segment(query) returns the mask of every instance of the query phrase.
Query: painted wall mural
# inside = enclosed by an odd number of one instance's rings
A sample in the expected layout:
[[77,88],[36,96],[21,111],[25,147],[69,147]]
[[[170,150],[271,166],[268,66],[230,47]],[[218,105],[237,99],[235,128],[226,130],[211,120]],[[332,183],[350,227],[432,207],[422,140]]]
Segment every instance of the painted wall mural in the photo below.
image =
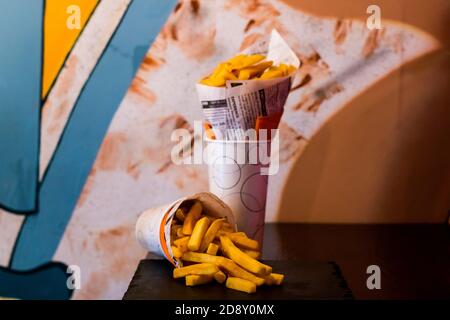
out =
[[[121,299],[139,260],[147,254],[136,244],[133,231],[137,216],[144,210],[208,188],[205,168],[197,165],[176,166],[170,161],[171,133],[176,128],[192,129],[192,122],[202,117],[194,87],[195,82],[220,61],[228,58],[276,28],[291,45],[302,61],[301,71],[288,100],[281,127],[280,173],[270,179],[266,221],[338,222],[444,222],[450,207],[450,173],[447,166],[450,156],[441,146],[447,146],[450,127],[446,97],[435,99],[448,82],[448,76],[436,70],[449,66],[448,55],[439,54],[448,44],[440,31],[426,30],[396,20],[397,11],[391,8],[392,20],[383,20],[383,30],[368,30],[363,19],[314,13],[309,1],[252,0],[248,1],[224,0],[211,1],[133,0],[100,1],[96,0],[0,0],[1,12],[15,18],[0,21],[0,296],[23,298]],[[412,178],[418,167],[402,165],[401,175],[387,176],[399,147],[415,143],[417,152],[408,152],[415,166],[432,163],[418,183]],[[414,100],[401,89],[406,82],[416,84],[431,77],[436,78],[429,95],[418,88]],[[81,269],[81,289],[69,290],[66,283],[70,264]],[[81,11],[80,29],[67,28],[68,8],[75,3]],[[413,131],[430,132],[432,122],[437,129],[437,135],[425,135],[426,139],[410,138]],[[380,213],[411,208],[411,199],[415,199],[413,215]],[[422,113],[433,100],[432,120],[423,123]],[[450,7],[445,1],[433,0],[439,10],[446,12]],[[353,168],[335,167],[335,159],[351,164]],[[394,180],[399,184],[384,191],[380,187]],[[346,131],[358,132],[359,137],[348,137],[341,132]],[[380,169],[376,174],[366,166],[376,164]],[[418,154],[427,144],[429,157]],[[350,197],[362,189],[368,196]],[[328,175],[345,186],[327,181]],[[416,197],[424,191],[431,199]],[[384,132],[374,132],[382,122]],[[427,191],[429,186],[437,186],[434,193]],[[428,206],[430,214],[418,212]],[[356,148],[344,155],[350,144]]]
[[[39,149],[44,150],[48,145],[39,147],[39,131],[44,135],[51,132],[50,128],[39,128],[41,115],[41,103],[45,101],[42,111],[42,119],[46,118],[47,107],[53,103],[53,96],[44,99],[65,57],[72,48],[79,34],[71,30],[60,32],[54,30],[65,29],[67,4],[59,1],[34,1],[2,2],[9,15],[16,17],[18,31],[24,25],[28,27],[20,33],[23,37],[10,36],[11,26],[2,26],[2,42],[7,43],[17,40],[16,47],[21,51],[9,53],[2,61],[11,71],[3,76],[2,105],[12,110],[2,110],[2,129],[14,129],[27,140],[21,142],[9,130],[4,132],[3,139],[6,147],[2,156],[11,167],[2,165],[2,203],[8,211],[21,213],[25,215],[9,258],[9,267],[0,271],[0,294],[23,298],[44,297],[65,299],[71,296],[66,284],[67,267],[60,263],[52,261],[71,217],[74,209],[108,127],[150,45],[158,33],[173,5],[170,1],[163,2],[146,0],[122,1],[122,6],[111,7],[112,2],[103,2],[100,10],[104,10],[102,20],[109,16],[113,10],[120,10],[119,18],[107,36],[107,42],[95,44],[101,51],[94,61],[91,72],[87,74],[73,104],[65,107],[71,109],[66,115],[66,122],[61,130],[49,158],[45,159],[38,165]],[[81,1],[79,4],[85,15],[84,26],[98,1]],[[63,89],[57,79],[53,89],[63,94],[72,88],[68,82]],[[65,65],[76,63],[75,49]],[[29,16],[29,23],[22,23],[23,7]],[[21,73],[25,80],[32,81],[27,88],[27,83],[18,79],[14,81]],[[58,105],[59,116],[66,111],[64,105]],[[29,92],[14,92],[23,88],[33,90]],[[11,60],[19,62],[20,66],[10,65]],[[28,113],[21,112],[17,115],[17,106]],[[28,285],[20,287],[26,278]],[[68,76],[73,82],[74,73]],[[24,64],[28,68],[20,72]],[[25,101],[16,101],[22,97]],[[43,174],[37,174],[40,168]],[[12,121],[20,122],[21,126]]]

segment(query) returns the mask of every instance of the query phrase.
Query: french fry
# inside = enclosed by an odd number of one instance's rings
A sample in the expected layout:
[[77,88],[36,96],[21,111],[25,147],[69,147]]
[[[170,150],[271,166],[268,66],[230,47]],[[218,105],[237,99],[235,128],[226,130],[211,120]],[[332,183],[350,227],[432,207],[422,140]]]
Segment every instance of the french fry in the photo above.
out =
[[226,278],[227,278],[225,274],[221,271],[218,272],[214,274],[214,278],[218,283],[222,283],[225,282]]
[[267,62],[262,62],[258,64],[247,67],[239,70],[239,79],[242,80],[247,80],[256,77],[260,76],[266,69],[272,66],[273,62],[271,61],[265,61]]
[[219,239],[222,235],[234,237],[241,237],[248,238],[246,234],[243,232],[237,232],[225,230],[223,228],[219,230],[215,238]]
[[285,76],[284,75],[283,70],[278,67],[271,67],[258,78],[263,79],[271,79],[281,77]]
[[259,251],[259,243],[255,240],[249,238],[245,236],[245,237],[241,235],[232,233],[227,235],[236,246],[246,249],[251,250]]
[[184,222],[185,218],[185,214],[183,210],[180,208],[179,207],[176,211],[175,216],[176,217],[178,221],[183,222]]
[[265,59],[265,57],[266,56],[257,54],[251,55],[245,55],[241,54],[234,57],[228,60],[226,66],[227,67],[232,70],[240,70],[255,64]]
[[265,284],[268,285],[281,285],[284,279],[284,274],[272,273],[270,275],[263,277],[265,280]]
[[189,236],[185,236],[183,237],[178,239],[173,242],[183,253],[187,251],[188,251],[188,243],[190,238]]
[[292,65],[287,65],[287,74],[285,75],[288,75],[296,71],[298,69]]
[[284,275],[282,274],[275,273],[271,273],[270,277],[274,280],[274,284],[277,285],[281,285],[283,283],[284,279]]
[[199,220],[196,223],[191,236],[188,243],[188,249],[192,251],[197,251],[199,250],[203,240],[204,236],[207,231],[210,224],[210,221],[208,217],[204,217]]
[[258,260],[260,258],[261,254],[259,251],[252,250],[248,250],[244,249],[242,251],[249,256],[254,259]]
[[246,234],[243,232],[232,232],[231,235],[231,237],[241,237],[248,238]]
[[248,293],[252,293],[256,292],[256,286],[253,282],[243,279],[235,277],[229,277],[226,281],[226,287],[232,289]]
[[261,278],[247,271],[239,266],[230,259],[229,259],[222,257],[223,259],[220,266],[229,274],[235,277],[237,277],[250,281],[254,283],[258,286],[264,284],[264,279]]
[[234,75],[235,74],[227,69],[228,68],[223,67],[216,73],[202,80],[201,83],[206,85],[218,87],[224,86],[226,82],[226,80],[235,80],[239,79]]
[[173,256],[176,258],[181,258],[183,253],[177,246],[172,245],[171,247],[172,249]]
[[182,231],[184,235],[191,235],[194,227],[202,212],[202,206],[200,202],[196,201],[192,206],[189,211],[185,218],[183,225]]
[[218,251],[219,247],[218,245],[214,243],[210,243],[207,250],[206,251],[207,254],[212,255],[216,255]]
[[185,280],[186,287],[187,286],[193,286],[200,285],[208,283],[212,281],[213,277],[209,275],[186,275]]
[[188,275],[208,275],[212,276],[217,272],[219,271],[217,265],[210,263],[198,263],[200,264],[196,264],[180,268],[175,268],[173,271],[173,278],[176,278],[175,279],[184,277]]
[[232,240],[234,244],[241,248],[251,250],[258,251],[259,249],[259,243],[255,240],[248,238],[246,234],[243,232],[230,232],[222,230],[220,230],[216,236],[217,240],[221,238],[219,237],[224,235],[227,236]]
[[243,268],[257,275],[263,276],[268,275],[272,272],[272,267],[264,264],[254,259],[247,255],[234,245],[230,238],[226,236],[221,236],[220,238],[222,250],[228,257],[239,265]]
[[185,261],[200,263],[211,263],[220,266],[222,257],[209,255],[204,253],[190,252],[185,252],[182,257],[181,259]]
[[273,66],[267,69],[260,77],[260,79],[270,79],[287,76],[297,69],[293,66],[282,63],[278,66]]
[[[214,239],[217,233],[221,227],[225,219],[215,219],[211,224],[207,230],[205,234],[201,243],[200,250],[198,251],[202,252],[205,252],[210,244]],[[194,251],[196,250],[191,250]]]
[[262,278],[258,277],[251,273],[240,267],[235,263],[231,260],[227,258],[219,256],[214,256],[202,253],[191,252],[187,252],[183,254],[181,259],[185,261],[195,262],[202,263],[211,263],[223,269],[232,276],[242,278],[250,281],[254,283],[258,286],[264,284],[265,280]]
[[[246,55],[242,54],[238,54],[224,63],[222,63],[220,64],[227,66],[231,71],[234,67],[235,68],[239,67],[239,64],[242,64],[243,59],[245,59]],[[261,58],[264,59],[264,58],[265,57]]]
[[221,87],[225,85],[225,80],[223,77],[219,77],[218,74],[216,75],[213,74],[201,80],[200,83],[208,86],[219,87]]
[[241,80],[249,80],[251,76],[250,71],[251,70],[247,70],[243,69],[245,70],[240,70],[238,75],[238,79]]

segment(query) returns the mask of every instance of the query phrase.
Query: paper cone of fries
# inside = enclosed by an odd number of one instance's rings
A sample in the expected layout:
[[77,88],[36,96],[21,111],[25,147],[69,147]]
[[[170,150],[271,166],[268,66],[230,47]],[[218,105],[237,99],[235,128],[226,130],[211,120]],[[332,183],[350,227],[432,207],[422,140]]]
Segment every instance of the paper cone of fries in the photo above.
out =
[[171,233],[172,223],[176,212],[180,207],[191,205],[195,200],[201,203],[204,213],[212,217],[225,217],[235,231],[236,227],[235,219],[231,210],[226,204],[214,195],[210,193],[204,192],[179,199],[169,204],[156,208],[152,208],[145,211],[140,215],[136,223],[135,232],[136,237],[141,246],[150,252],[165,258],[171,262],[174,266],[179,267],[181,263],[174,256],[171,245]]
[[219,140],[244,140],[247,130],[254,128],[257,132],[261,129],[277,129],[279,121],[284,110],[284,106],[289,93],[293,77],[301,62],[288,45],[281,37],[277,31],[273,30],[269,38],[255,44],[228,61],[219,64],[212,74],[204,78],[197,85],[197,91],[203,110],[206,125],[210,131],[210,137]]
[[[270,158],[271,143],[283,112],[285,103],[289,94],[293,78],[300,65],[299,59],[277,31],[273,30],[269,38],[255,44],[231,59],[218,65],[214,71],[197,84],[197,91],[203,110],[207,140],[210,191],[215,194],[231,207],[237,220],[238,228],[257,240],[262,246],[268,178],[264,170],[270,165],[259,158],[252,162],[248,152],[258,150],[257,154],[267,153]],[[239,153],[246,155],[243,159],[238,157]]]

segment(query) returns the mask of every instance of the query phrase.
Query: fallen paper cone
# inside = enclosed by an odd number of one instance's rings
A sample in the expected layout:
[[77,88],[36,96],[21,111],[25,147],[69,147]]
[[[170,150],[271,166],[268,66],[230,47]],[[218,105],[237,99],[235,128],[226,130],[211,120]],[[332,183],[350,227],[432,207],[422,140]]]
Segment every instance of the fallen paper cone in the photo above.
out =
[[224,202],[211,193],[203,192],[187,197],[182,198],[175,201],[170,204],[156,208],[152,208],[145,211],[140,215],[136,223],[135,234],[139,244],[150,252],[165,258],[170,261],[173,265],[178,267],[179,263],[174,254],[171,244],[171,231],[172,221],[181,205],[188,201],[196,201],[200,202],[204,210],[209,216],[221,218],[225,217],[235,231],[236,227],[235,219],[231,210]]

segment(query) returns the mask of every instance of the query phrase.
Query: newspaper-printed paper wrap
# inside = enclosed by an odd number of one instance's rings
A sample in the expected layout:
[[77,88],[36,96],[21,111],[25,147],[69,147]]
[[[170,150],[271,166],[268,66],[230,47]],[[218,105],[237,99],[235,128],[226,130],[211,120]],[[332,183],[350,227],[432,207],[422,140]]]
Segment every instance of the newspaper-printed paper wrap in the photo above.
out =
[[[226,81],[226,87],[212,87],[197,83],[197,92],[202,106],[205,119],[212,127],[216,140],[245,140],[245,130],[254,129],[257,118],[283,114],[285,103],[289,93],[294,73],[288,76],[272,79],[232,80]],[[242,52],[242,54],[260,54],[265,55],[267,60],[273,61],[274,65],[284,63],[293,66],[298,69],[300,65],[299,59],[277,31],[273,30],[269,38],[255,44]]]
[[203,212],[208,215],[214,217],[226,217],[231,226],[236,230],[236,224],[235,219],[231,210],[226,204],[213,194],[205,192],[186,197],[179,199],[170,204],[156,208],[152,208],[145,211],[140,215],[136,223],[135,232],[136,237],[140,245],[150,252],[165,258],[171,262],[176,267],[181,267],[180,261],[174,258],[171,246],[171,228],[173,219],[176,211],[184,202],[196,200],[201,202],[203,208]]
[[[271,142],[269,141],[239,141],[215,140],[207,139],[209,185],[210,191],[216,195],[226,203],[232,210],[238,226],[238,230],[244,232],[251,238],[257,240],[262,249],[264,228],[266,203],[268,180],[268,175],[261,174],[261,169],[269,167]],[[263,154],[268,161],[261,161]],[[257,161],[251,160],[252,156]]]

